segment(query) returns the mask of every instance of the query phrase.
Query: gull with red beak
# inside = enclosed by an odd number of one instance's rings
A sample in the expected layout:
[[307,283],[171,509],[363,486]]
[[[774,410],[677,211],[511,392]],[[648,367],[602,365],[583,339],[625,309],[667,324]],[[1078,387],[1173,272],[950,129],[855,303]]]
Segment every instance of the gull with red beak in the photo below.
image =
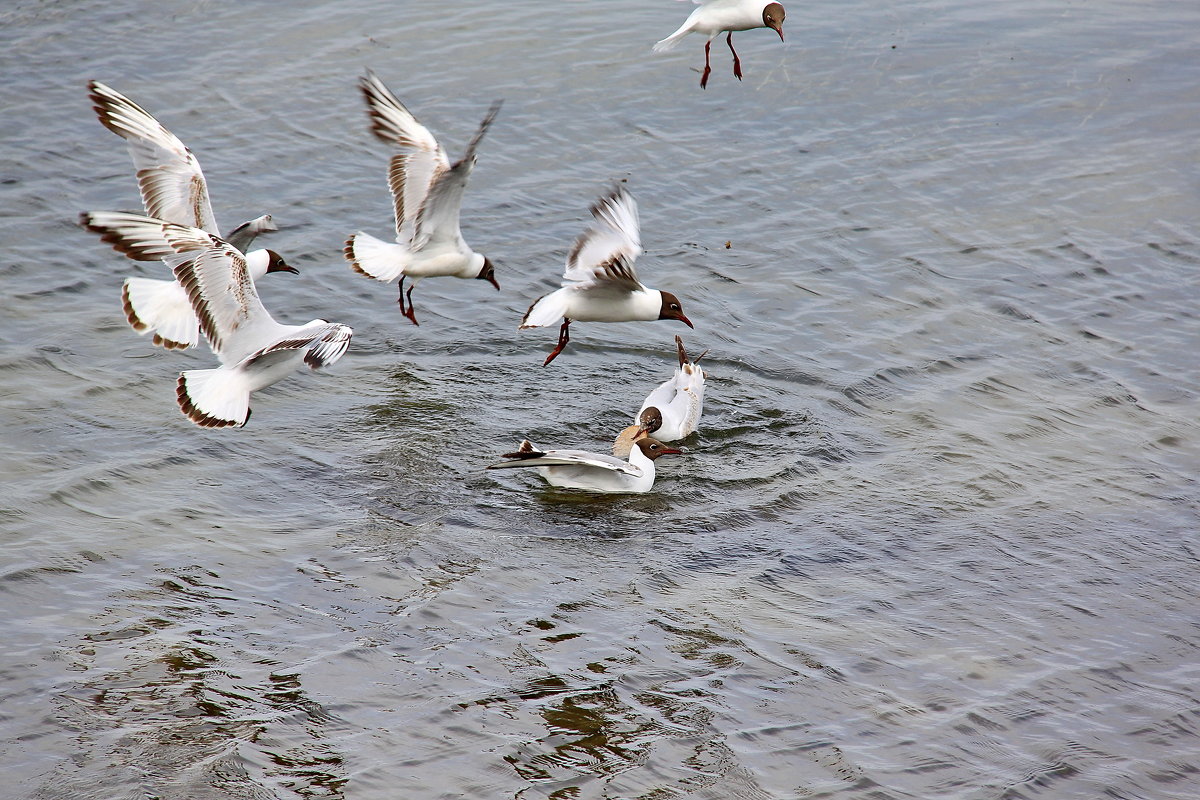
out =
[[656,43],[652,49],[656,52],[671,49],[688,33],[696,32],[707,36],[705,47],[705,65],[700,84],[705,89],[711,71],[710,60],[711,41],[723,32],[727,32],[727,43],[734,59],[733,73],[740,81],[742,77],[740,60],[732,44],[732,32],[763,28],[769,28],[775,31],[783,42],[784,36],[782,27],[786,12],[780,3],[761,0],[693,0],[700,5],[673,34]]
[[542,364],[547,365],[563,350],[569,340],[569,326],[572,321],[618,322],[631,321],[677,320],[694,327],[684,314],[679,299],[672,293],[642,286],[632,264],[641,250],[637,205],[625,188],[618,186],[590,208],[596,223],[576,240],[569,254],[561,288],[536,300],[526,312],[519,329],[550,326],[562,319],[558,344]]

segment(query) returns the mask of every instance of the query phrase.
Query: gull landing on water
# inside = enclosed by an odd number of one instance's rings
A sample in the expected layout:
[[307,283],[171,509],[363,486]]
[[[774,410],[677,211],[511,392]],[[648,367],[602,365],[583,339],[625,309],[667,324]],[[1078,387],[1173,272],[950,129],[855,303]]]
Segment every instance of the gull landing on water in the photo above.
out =
[[[196,157],[178,138],[141,107],[122,94],[98,81],[88,83],[89,95],[99,120],[107,129],[125,139],[134,165],[144,208],[150,217],[203,230],[214,235],[219,235],[204,176]],[[128,323],[141,334],[154,332],[154,344],[170,349],[183,349],[197,345],[200,340],[200,328],[186,293],[176,281],[129,277],[122,284],[122,302]],[[224,239],[246,255],[253,279],[258,279],[268,272],[298,272],[272,251],[248,249],[259,234],[278,230],[269,214],[236,226]],[[158,257],[131,256],[136,260],[154,260]]]
[[707,352],[689,361],[681,337],[675,336],[679,364],[674,375],[651,392],[646,398],[630,426],[619,434],[613,446],[613,456],[627,458],[633,443],[645,435],[652,434],[657,440],[669,442],[681,440],[695,432],[702,414],[706,373],[697,365]]
[[657,52],[672,49],[687,33],[696,32],[707,36],[705,47],[705,67],[700,81],[701,88],[705,89],[711,71],[710,60],[711,41],[723,32],[727,32],[727,43],[734,59],[733,73],[737,79],[742,80],[741,62],[732,44],[732,32],[766,27],[775,31],[783,42],[784,36],[782,27],[786,12],[780,3],[761,0],[692,0],[702,6],[692,13],[678,30],[654,45],[653,50]]
[[549,484],[559,487],[609,493],[645,493],[652,489],[655,478],[654,460],[666,454],[682,454],[681,450],[669,447],[658,440],[646,436],[638,440],[630,453],[627,461],[611,456],[578,450],[539,450],[528,440],[522,441],[518,451],[500,456],[511,460],[491,465],[487,469],[534,467]]
[[632,264],[641,250],[637,206],[631,195],[621,186],[590,207],[595,223],[576,240],[569,254],[561,288],[534,301],[523,318],[519,330],[549,326],[562,319],[557,345],[542,364],[547,366],[564,348],[569,341],[569,325],[574,321],[620,322],[673,319],[694,327],[684,314],[679,299],[671,293],[645,287],[638,280]]
[[[416,283],[423,277],[446,276],[486,280],[499,290],[492,262],[466,245],[460,230],[460,210],[468,179],[476,163],[476,149],[500,109],[501,102],[494,103],[468,145],[462,159],[451,165],[444,149],[434,137],[372,72],[359,80],[371,120],[374,136],[405,151],[391,157],[388,178],[394,204],[396,243],[385,242],[360,231],[348,237],[343,254],[357,273],[386,283],[399,278],[401,313],[417,326],[411,295]],[[412,284],[405,294],[405,278],[412,278]]]
[[315,369],[333,364],[345,353],[353,332],[348,326],[319,319],[303,325],[280,325],[262,305],[252,281],[246,255],[220,238],[203,230],[145,217],[112,214],[107,221],[93,217],[89,228],[124,252],[135,252],[163,259],[172,266],[176,278],[188,296],[203,333],[221,364],[220,368],[182,371],[177,382],[176,398],[185,416],[202,427],[244,426],[250,415],[250,393],[277,383],[303,364]]

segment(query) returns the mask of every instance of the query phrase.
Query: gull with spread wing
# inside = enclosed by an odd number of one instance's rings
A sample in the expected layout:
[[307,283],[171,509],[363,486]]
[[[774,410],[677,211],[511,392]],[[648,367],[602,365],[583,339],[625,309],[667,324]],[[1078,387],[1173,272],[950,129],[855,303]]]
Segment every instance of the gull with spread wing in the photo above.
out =
[[[119,92],[98,81],[88,83],[90,97],[99,120],[107,129],[126,140],[135,169],[144,208],[148,216],[220,235],[210,202],[207,185],[199,163],[188,147],[144,109]],[[200,342],[199,325],[185,291],[176,281],[127,277],[122,286],[122,302],[128,323],[141,334],[154,332],[154,344],[171,349],[182,349],[194,346]],[[248,249],[259,234],[278,230],[269,214],[236,226],[224,239],[247,255],[252,279],[258,279],[268,272],[299,272],[272,251]],[[153,257],[134,257],[138,260],[158,260]]]
[[500,456],[511,460],[491,465],[487,469],[534,467],[551,486],[609,493],[645,493],[652,489],[655,478],[654,461],[663,455],[683,453],[647,436],[636,441],[626,461],[612,456],[579,450],[539,450],[528,440],[521,441],[518,451]]
[[705,66],[701,79],[701,89],[705,88],[711,71],[710,60],[711,41],[723,32],[727,32],[727,43],[734,59],[733,71],[736,78],[742,80],[741,62],[732,44],[732,32],[766,27],[776,31],[782,42],[784,38],[782,27],[786,12],[780,3],[763,0],[692,0],[700,5],[673,34],[656,43],[652,49],[656,52],[672,49],[688,33],[695,32],[707,36],[705,47]]
[[244,426],[250,417],[250,393],[279,382],[304,363],[314,370],[334,363],[345,353],[353,332],[349,326],[318,319],[301,326],[278,323],[263,306],[255,288],[246,255],[229,243],[204,230],[131,214],[107,214],[104,218],[90,217],[86,226],[123,252],[160,258],[169,263],[191,303],[203,333],[221,364],[220,368],[182,371],[177,382],[177,399],[183,413],[196,424],[205,427]]
[[569,325],[573,321],[623,322],[673,319],[694,327],[684,314],[679,299],[672,293],[642,286],[632,266],[641,249],[637,205],[625,188],[618,186],[590,207],[595,223],[576,240],[568,256],[561,288],[538,299],[529,307],[518,329],[550,326],[562,319],[558,344],[542,364],[547,365],[563,350],[569,340]]
[[[401,312],[416,326],[411,294],[417,282],[424,277],[445,276],[486,280],[499,290],[491,260],[469,248],[460,231],[460,209],[468,180],[476,162],[476,150],[502,104],[494,102],[468,145],[462,159],[451,165],[446,153],[436,139],[371,71],[359,81],[367,105],[374,136],[402,150],[391,157],[388,179],[394,205],[396,242],[386,242],[359,231],[348,238],[343,253],[356,273],[387,283],[399,278]],[[412,279],[412,284],[405,293],[405,279]]]

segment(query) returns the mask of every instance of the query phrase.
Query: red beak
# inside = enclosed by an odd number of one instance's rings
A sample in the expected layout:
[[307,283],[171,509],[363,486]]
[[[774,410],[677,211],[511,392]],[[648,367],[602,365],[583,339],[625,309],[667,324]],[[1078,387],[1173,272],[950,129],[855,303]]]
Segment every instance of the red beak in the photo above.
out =
[[684,323],[690,328],[694,329],[694,326],[686,316],[681,313],[675,318]]

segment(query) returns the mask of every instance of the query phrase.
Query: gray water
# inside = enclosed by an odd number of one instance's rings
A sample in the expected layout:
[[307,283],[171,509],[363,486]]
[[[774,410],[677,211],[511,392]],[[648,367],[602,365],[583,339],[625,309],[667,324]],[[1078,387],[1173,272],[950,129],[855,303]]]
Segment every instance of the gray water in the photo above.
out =
[[[0,238],[0,442],[0,737],[7,796],[35,798],[933,798],[1191,798],[1200,794],[1199,488],[1200,6],[1177,2],[792,2],[783,46],[768,30],[736,35],[746,79],[738,84],[719,40],[708,91],[698,89],[702,40],[652,55],[692,6],[669,2],[159,3],[13,2],[0,9]],[[204,166],[222,227],[270,211],[283,229],[266,241],[303,272],[263,280],[263,299],[282,321],[328,317],[357,331],[342,361],[257,394],[247,428],[203,431],[180,416],[172,393],[179,370],[211,366],[208,352],[162,352],[126,327],[118,301],[122,277],[162,271],[128,262],[73,225],[79,210],[139,208],[125,145],[97,123],[85,95],[89,78],[129,93],[191,146]],[[351,274],[339,250],[353,230],[388,236],[387,148],[370,137],[355,80],[369,66],[458,154],[494,98],[506,104],[483,145],[464,209],[464,236],[497,263],[502,293],[482,282],[424,281],[416,292],[419,329],[399,316],[394,289]],[[688,455],[664,460],[652,494],[606,498],[545,488],[536,475],[483,471],[525,435],[544,445],[601,449],[672,366],[673,334],[708,355],[709,401]],[[642,279],[680,294],[696,331],[671,323],[576,325],[568,352],[542,370],[556,332],[514,330],[529,301],[553,287],[592,200],[623,179],[642,207]]]

